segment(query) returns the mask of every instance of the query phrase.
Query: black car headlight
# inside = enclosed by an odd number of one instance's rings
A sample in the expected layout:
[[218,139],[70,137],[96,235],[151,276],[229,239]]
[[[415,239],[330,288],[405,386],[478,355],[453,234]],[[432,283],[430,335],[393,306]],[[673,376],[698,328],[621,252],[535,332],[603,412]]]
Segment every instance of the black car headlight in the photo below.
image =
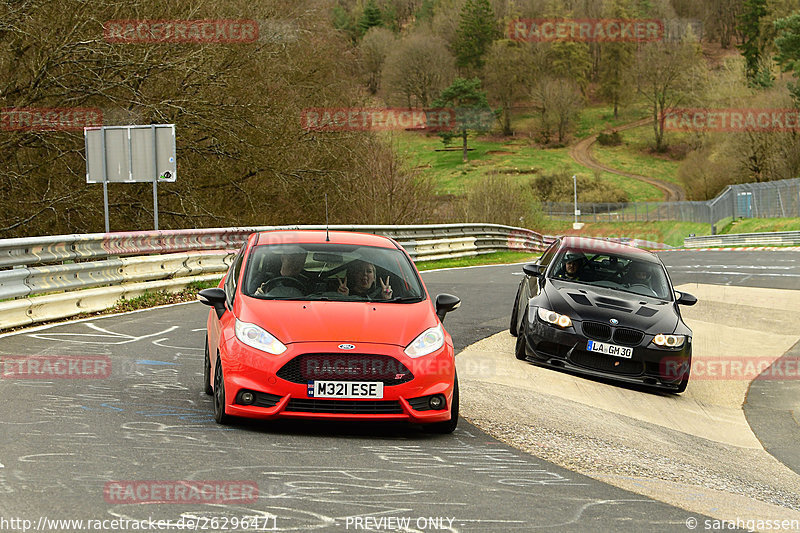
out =
[[569,316],[554,312],[545,308],[539,307],[538,310],[538,317],[544,322],[563,328],[567,328],[572,325],[572,321]]
[[661,334],[657,334],[654,338],[652,342],[657,346],[665,348],[678,348],[682,347],[686,339],[686,335]]

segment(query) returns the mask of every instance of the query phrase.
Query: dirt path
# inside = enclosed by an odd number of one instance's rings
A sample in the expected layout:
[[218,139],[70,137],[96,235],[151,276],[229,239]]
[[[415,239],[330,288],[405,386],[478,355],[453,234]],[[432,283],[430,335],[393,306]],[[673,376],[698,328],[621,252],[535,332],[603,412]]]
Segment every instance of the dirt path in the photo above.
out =
[[[573,160],[580,164],[589,168],[607,172],[639,180],[650,184],[663,191],[666,201],[678,201],[686,199],[685,193],[681,187],[675,184],[652,177],[640,175],[609,167],[602,164],[595,160],[591,152],[591,146],[596,142],[598,135],[596,134],[582,140],[571,147],[569,153]],[[622,131],[649,124],[651,123],[652,119],[647,118],[620,126],[612,129],[618,131]]]

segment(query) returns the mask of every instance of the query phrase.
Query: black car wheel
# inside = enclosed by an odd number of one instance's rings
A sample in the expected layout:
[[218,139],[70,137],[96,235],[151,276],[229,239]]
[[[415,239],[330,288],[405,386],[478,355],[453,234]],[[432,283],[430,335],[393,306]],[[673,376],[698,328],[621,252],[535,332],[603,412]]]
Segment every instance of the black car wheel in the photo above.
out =
[[204,368],[204,390],[205,394],[209,395],[213,395],[213,388],[210,382],[211,377],[211,373],[210,358],[208,344],[208,336],[206,335],[205,345]]
[[221,359],[218,355],[216,364],[214,380],[214,417],[216,422],[220,424],[228,424],[230,421],[230,416],[226,414],[225,401],[225,391],[223,371],[221,365]]
[[[526,323],[526,318],[523,318],[522,326],[521,330],[518,335],[516,340],[515,351],[515,357],[519,360],[527,360],[527,356]],[[527,307],[525,313],[525,317],[527,317],[528,313]]]
[[[679,384],[677,390],[676,388],[675,393],[683,393],[686,389],[688,385],[690,375],[688,369],[686,373],[683,377]],[[691,356],[689,359],[687,368],[690,369],[691,367]]]
[[688,385],[689,379],[688,375],[681,380],[681,381],[678,387],[675,391],[675,393],[683,393],[686,389]]
[[430,433],[445,434],[453,433],[457,426],[459,414],[459,390],[458,379],[456,375],[454,383],[454,388],[451,411],[451,420],[429,424],[424,425],[424,430]]
[[517,326],[518,316],[519,299],[521,294],[522,288],[522,283],[520,283],[514,301],[514,305],[512,311],[509,329],[509,331],[512,336],[517,336],[518,334]]

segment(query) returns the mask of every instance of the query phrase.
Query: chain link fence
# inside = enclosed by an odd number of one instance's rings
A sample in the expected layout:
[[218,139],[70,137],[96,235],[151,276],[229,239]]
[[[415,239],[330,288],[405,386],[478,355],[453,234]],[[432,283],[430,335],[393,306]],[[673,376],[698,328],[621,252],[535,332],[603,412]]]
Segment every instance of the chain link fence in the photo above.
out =
[[[800,217],[800,178],[787,180],[731,185],[716,197],[708,201],[650,202],[606,203],[578,203],[577,222],[625,222],[648,221],[675,221],[707,223],[716,228],[720,221],[739,218],[775,218]],[[574,204],[565,202],[542,202],[543,212],[551,218],[569,220],[575,220]]]

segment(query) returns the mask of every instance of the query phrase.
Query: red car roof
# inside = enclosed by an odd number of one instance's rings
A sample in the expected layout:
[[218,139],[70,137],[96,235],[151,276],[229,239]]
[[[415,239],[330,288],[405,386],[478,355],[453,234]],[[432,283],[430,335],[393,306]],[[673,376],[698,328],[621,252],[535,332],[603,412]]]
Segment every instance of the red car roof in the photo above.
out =
[[344,244],[390,248],[397,248],[392,240],[386,237],[363,233],[339,231],[329,231],[329,241],[327,241],[325,230],[275,230],[273,231],[266,231],[258,233],[258,244],[324,243],[329,242],[335,244]]

